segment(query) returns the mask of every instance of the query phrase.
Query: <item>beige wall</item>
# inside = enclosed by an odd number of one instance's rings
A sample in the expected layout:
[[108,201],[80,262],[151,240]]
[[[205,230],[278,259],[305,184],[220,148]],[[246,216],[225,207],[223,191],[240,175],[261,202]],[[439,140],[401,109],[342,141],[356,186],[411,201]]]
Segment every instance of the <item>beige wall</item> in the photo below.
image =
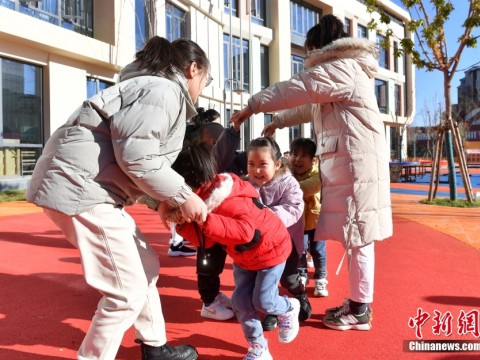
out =
[[[44,70],[45,121],[47,134],[53,132],[86,97],[86,76],[92,76],[107,81],[115,81],[117,72],[133,59],[135,51],[135,15],[132,1],[102,0],[95,1],[94,38],[90,38],[0,6],[0,56],[19,60],[42,66]],[[189,36],[206,51],[211,63],[211,73],[214,79],[212,85],[205,90],[197,105],[207,108],[214,108],[224,115],[224,92],[225,80],[223,68],[223,33],[251,40],[251,64],[243,64],[251,67],[252,94],[260,90],[260,45],[269,46],[269,73],[271,83],[288,79],[291,75],[290,0],[270,0],[267,11],[269,28],[249,23],[245,9],[240,8],[240,18],[233,17],[230,25],[229,15],[223,12],[224,0],[172,0],[171,2],[189,13]],[[366,26],[371,16],[364,11],[364,6],[356,0],[329,1],[304,0],[328,13],[332,12],[341,18],[345,16],[353,19],[354,24],[360,23]],[[388,81],[391,87],[397,82],[406,82],[408,91],[412,96],[412,104],[407,115],[401,121],[411,121],[408,115],[414,113],[414,72],[410,63],[408,70],[400,76],[392,71],[382,70],[380,76]],[[155,27],[160,36],[165,36],[165,0],[156,0],[157,23]],[[226,92],[227,108],[233,99],[233,107],[237,110],[246,105],[250,94],[238,94]],[[276,137],[283,151],[287,150],[289,145],[288,128],[278,131]],[[259,136],[263,127],[263,113],[253,119],[251,138]],[[408,17],[408,13],[389,1],[383,1],[400,17]],[[403,28],[392,25],[393,30],[403,37]],[[307,135],[311,132],[307,123],[303,132]],[[368,37],[375,41],[375,33],[371,32]],[[391,116],[385,115],[383,121],[391,121]]]

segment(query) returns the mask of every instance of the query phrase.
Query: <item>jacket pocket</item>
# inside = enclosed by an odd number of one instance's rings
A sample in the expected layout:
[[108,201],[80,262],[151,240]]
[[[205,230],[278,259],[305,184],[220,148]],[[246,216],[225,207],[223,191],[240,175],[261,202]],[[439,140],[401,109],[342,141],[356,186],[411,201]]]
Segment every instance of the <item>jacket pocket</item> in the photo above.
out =
[[317,142],[317,150],[316,155],[324,155],[329,153],[333,153],[337,151],[338,137],[334,136],[336,137],[329,137],[326,139]]

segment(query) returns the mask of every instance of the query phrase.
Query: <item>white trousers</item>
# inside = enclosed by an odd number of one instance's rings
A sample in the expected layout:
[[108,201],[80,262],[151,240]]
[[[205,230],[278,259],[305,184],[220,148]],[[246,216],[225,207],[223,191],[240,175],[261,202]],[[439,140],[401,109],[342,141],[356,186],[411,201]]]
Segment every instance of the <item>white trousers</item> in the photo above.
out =
[[374,242],[361,247],[356,247],[348,250],[349,277],[350,291],[350,299],[356,302],[363,303],[373,303],[374,285],[375,259]]
[[121,208],[106,204],[102,204],[76,216],[70,216],[54,211],[45,209],[45,213],[63,232],[68,240],[79,249],[85,279],[88,284],[99,291],[103,296],[100,301],[88,331],[78,351],[78,359],[99,359],[106,360],[115,359],[125,331],[133,325],[138,339],[151,346],[161,346],[166,343],[166,330],[158,291],[156,285],[159,273],[159,262],[157,254],[147,242],[129,214]]
[[176,223],[171,222],[170,225],[171,235],[170,244],[174,246],[176,246],[180,245],[183,241],[184,240],[183,237],[176,232]]

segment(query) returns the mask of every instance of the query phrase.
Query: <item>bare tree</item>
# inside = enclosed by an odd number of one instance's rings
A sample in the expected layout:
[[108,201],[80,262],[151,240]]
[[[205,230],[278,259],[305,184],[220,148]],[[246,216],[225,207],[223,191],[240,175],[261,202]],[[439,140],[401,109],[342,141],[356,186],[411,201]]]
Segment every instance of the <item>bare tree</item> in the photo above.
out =
[[[468,0],[469,8],[462,25],[463,33],[458,39],[456,51],[448,52],[447,36],[444,26],[455,9],[453,1],[439,0],[400,0],[409,12],[411,19],[405,26],[414,33],[418,42],[416,48],[411,38],[398,39],[404,52],[412,58],[412,62],[419,68],[424,68],[428,71],[442,71],[445,86],[443,90],[445,109],[444,120],[438,123],[435,151],[432,166],[432,178],[430,184],[428,199],[432,200],[435,196],[433,184],[434,178],[438,178],[438,172],[444,137],[447,144],[447,158],[449,165],[450,183],[450,196],[451,200],[456,200],[456,191],[454,159],[452,140],[459,159],[460,168],[468,202],[474,201],[462,143],[460,139],[457,123],[452,118],[451,89],[451,82],[458,67],[463,50],[467,47],[476,47],[478,37],[472,33],[480,26],[480,0]],[[381,1],[375,0],[366,0],[367,8],[370,13],[376,12],[380,14],[380,22],[389,25],[390,17],[382,5]],[[377,23],[373,18],[369,24],[369,28],[376,28]],[[389,29],[386,36],[391,37],[394,33]]]

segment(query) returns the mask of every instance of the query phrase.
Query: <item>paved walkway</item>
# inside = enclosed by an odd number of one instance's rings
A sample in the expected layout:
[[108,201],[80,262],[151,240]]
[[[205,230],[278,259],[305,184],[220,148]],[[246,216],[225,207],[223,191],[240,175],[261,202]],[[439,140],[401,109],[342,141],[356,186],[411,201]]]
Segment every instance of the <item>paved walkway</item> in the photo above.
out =
[[[480,270],[480,250],[475,240],[480,225],[480,208],[470,209],[449,208],[418,204],[418,200],[427,197],[404,193],[392,194],[394,218],[394,236],[376,246],[376,294],[374,326],[370,332],[339,332],[325,328],[321,322],[324,309],[337,305],[348,293],[346,265],[342,267],[338,276],[334,274],[344,250],[335,242],[328,242],[330,296],[326,298],[310,298],[314,312],[311,319],[303,324],[298,339],[290,345],[278,344],[275,331],[267,334],[275,360],[331,358],[364,360],[387,359],[435,359],[444,360],[478,358],[478,354],[414,353],[405,350],[404,345],[415,338],[415,330],[407,324],[419,309],[432,316],[422,329],[426,340],[444,341],[459,340],[477,340],[473,333],[462,334],[455,326],[452,335],[436,334],[433,327],[435,311],[453,316],[452,321],[463,319],[463,313],[478,310],[478,274]],[[75,359],[78,346],[87,329],[99,295],[84,282],[77,250],[72,248],[38,208],[24,201],[0,204],[0,278],[0,317],[0,359],[31,360]],[[200,305],[196,288],[195,258],[174,258],[167,256],[168,234],[148,209],[133,205],[131,211],[148,240],[158,252],[162,266],[159,285],[167,328],[168,338],[176,345],[180,342],[187,342],[197,347],[203,360],[234,360],[243,357],[246,344],[236,321],[216,322],[199,317]],[[135,334],[131,328],[125,335],[117,360],[138,360],[138,347],[133,341]],[[234,288],[231,262],[229,259],[222,277],[222,289],[230,296]],[[409,184],[396,184],[395,186],[408,188]],[[310,283],[309,292],[314,292]]]
[[[392,203],[394,215],[425,225],[435,230],[451,236],[479,250],[480,250],[480,208],[455,208],[439,206],[425,205],[418,202],[427,197],[428,186],[424,185],[404,183],[392,184]],[[42,209],[26,202],[10,202],[6,203],[0,203],[0,216],[19,215],[33,213],[42,212]],[[422,195],[411,194],[412,188],[416,193],[420,192]],[[480,190],[479,188],[474,188],[474,194]]]

